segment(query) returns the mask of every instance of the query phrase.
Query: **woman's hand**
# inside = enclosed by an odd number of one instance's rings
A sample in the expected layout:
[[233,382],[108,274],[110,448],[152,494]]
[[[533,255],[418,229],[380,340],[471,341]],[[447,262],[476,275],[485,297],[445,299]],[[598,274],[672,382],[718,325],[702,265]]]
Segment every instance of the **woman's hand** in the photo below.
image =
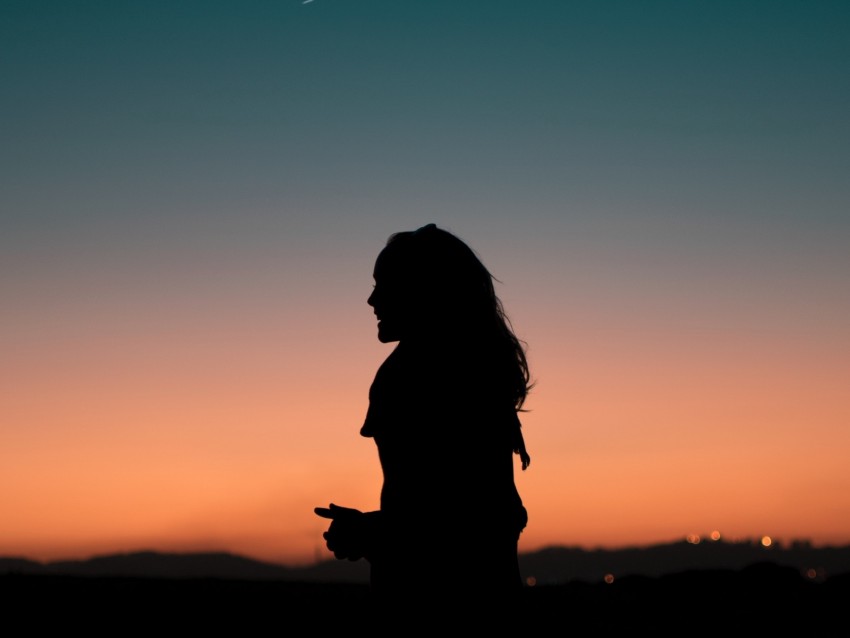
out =
[[331,503],[328,508],[314,507],[314,512],[320,517],[330,519],[331,524],[327,531],[323,533],[327,548],[332,551],[337,559],[344,559],[355,561],[361,558],[368,558],[375,543],[376,537],[376,512],[365,513],[357,509],[342,507]]

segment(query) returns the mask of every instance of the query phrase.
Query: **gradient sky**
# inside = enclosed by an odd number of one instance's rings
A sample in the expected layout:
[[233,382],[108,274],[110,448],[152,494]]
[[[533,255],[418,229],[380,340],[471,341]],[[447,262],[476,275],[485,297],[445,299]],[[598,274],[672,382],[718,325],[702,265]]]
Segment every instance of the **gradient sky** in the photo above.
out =
[[[390,234],[434,222],[462,236],[490,267],[537,379],[523,422],[533,464],[516,479],[531,516],[520,551],[558,544],[605,548],[662,542],[718,530],[727,538],[807,539],[818,545],[850,543],[850,8],[845,1],[582,2],[345,0],[214,2],[7,2],[0,5],[0,295],[0,554],[52,559],[140,549],[229,551],[285,563],[327,558],[314,505],[377,508],[381,474],[373,441],[359,436],[372,375],[392,346],[377,342],[374,316],[367,305],[374,259]],[[434,464],[451,465],[435,446]]]

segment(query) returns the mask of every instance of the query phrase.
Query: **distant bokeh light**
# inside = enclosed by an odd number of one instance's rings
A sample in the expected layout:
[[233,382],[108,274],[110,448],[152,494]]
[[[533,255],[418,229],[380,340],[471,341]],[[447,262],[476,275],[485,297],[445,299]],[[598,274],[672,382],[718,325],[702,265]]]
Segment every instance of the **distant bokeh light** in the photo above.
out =
[[686,538],[687,542],[691,544],[698,544],[702,541],[701,540],[700,536],[697,534],[689,534]]
[[530,576],[526,578],[526,585],[532,587],[536,585],[536,579],[534,576]]
[[761,538],[761,542],[762,546],[766,547],[770,547],[773,543],[772,539],[768,536],[764,536]]
[[604,582],[607,584],[611,584],[613,583],[615,579],[613,574],[609,573],[604,575]]
[[711,532],[710,537],[712,541],[719,541],[721,538],[721,533],[717,530],[715,530]]

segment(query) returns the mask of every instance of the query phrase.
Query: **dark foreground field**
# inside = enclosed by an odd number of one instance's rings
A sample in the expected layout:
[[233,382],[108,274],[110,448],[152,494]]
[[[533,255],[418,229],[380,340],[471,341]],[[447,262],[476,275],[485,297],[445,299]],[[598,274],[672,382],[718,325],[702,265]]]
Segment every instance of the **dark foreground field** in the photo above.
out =
[[765,631],[795,632],[819,636],[849,636],[847,613],[850,606],[850,573],[819,581],[808,580],[794,569],[764,563],[741,570],[710,570],[683,572],[654,578],[635,576],[622,578],[610,584],[578,582],[525,588],[519,601],[480,601],[473,588],[469,591],[470,603],[482,604],[484,611],[456,620],[429,603],[415,612],[390,610],[378,615],[366,585],[217,579],[116,578],[11,574],[0,577],[0,604],[6,626],[21,626],[30,630],[56,629],[115,634],[139,630],[155,631],[159,634],[232,631],[244,635],[307,633],[318,635],[346,630],[359,635],[374,628],[402,635],[445,625],[445,629],[501,629],[566,634],[575,633],[612,635],[624,632],[673,636],[721,632],[741,636],[745,630],[763,636]]

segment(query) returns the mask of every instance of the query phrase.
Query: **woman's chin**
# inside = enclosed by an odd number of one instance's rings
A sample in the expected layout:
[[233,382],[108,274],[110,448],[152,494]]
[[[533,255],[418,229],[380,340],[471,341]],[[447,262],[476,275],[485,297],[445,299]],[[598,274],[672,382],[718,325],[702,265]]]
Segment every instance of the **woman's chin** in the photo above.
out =
[[384,343],[388,343],[392,342],[399,341],[400,337],[396,332],[386,326],[382,325],[382,322],[378,322],[378,338],[380,342]]

